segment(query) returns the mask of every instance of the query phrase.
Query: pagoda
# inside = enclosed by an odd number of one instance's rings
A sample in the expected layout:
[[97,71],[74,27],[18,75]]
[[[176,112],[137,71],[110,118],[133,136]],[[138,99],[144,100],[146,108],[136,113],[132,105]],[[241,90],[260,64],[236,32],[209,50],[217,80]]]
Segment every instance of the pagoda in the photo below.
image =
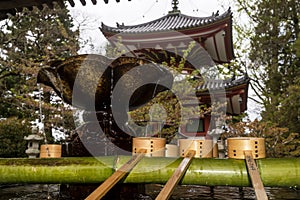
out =
[[[150,22],[134,25],[126,25],[118,23],[116,27],[112,27],[102,23],[100,29],[103,34],[113,47],[117,47],[121,43],[127,54],[131,54],[136,57],[140,57],[152,60],[153,62],[160,63],[169,59],[168,57],[176,55],[174,53],[188,48],[189,42],[194,41],[199,44],[199,48],[193,51],[206,51],[214,62],[218,64],[229,63],[234,57],[232,35],[232,13],[230,9],[222,14],[218,12],[214,13],[210,16],[206,17],[195,17],[182,14],[178,7],[178,0],[172,0],[172,10],[166,15]],[[225,80],[207,80],[197,88],[197,94],[200,104],[211,105],[211,99],[210,92],[219,90],[221,88],[225,89],[226,101],[227,105],[226,114],[232,116],[242,114],[247,108],[247,103],[249,79],[247,75],[238,79],[232,78]],[[180,132],[187,136],[196,136],[205,137],[212,127],[209,127],[212,121],[210,113],[206,113],[200,120],[195,122],[199,124],[197,133],[187,126],[180,127]],[[204,65],[201,59],[196,58],[196,65]],[[190,62],[186,68],[196,68]],[[195,106],[194,103],[188,106]],[[193,120],[191,117],[192,125],[193,127]]]
[[116,45],[119,41],[119,37],[113,37],[121,33],[122,43],[129,51],[134,51],[138,49],[153,47],[156,49],[170,49],[174,48],[181,49],[186,49],[190,45],[186,43],[188,37],[200,44],[209,54],[216,63],[227,63],[234,58],[232,39],[232,14],[230,8],[224,13],[220,15],[218,12],[208,17],[194,17],[181,14],[180,10],[178,10],[178,1],[174,0],[173,2],[173,10],[166,15],[158,19],[146,23],[135,25],[127,26],[123,24],[117,23],[117,27],[112,27],[108,26],[103,23],[100,29],[104,36],[112,43]]

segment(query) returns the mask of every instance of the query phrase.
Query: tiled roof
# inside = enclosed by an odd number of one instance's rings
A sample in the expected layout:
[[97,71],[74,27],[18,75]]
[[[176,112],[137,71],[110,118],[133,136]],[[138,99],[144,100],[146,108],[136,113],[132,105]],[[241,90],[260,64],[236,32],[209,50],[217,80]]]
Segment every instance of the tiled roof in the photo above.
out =
[[208,17],[193,17],[182,14],[179,12],[174,12],[176,13],[171,12],[167,15],[158,19],[145,23],[137,25],[128,26],[117,24],[117,27],[112,27],[108,26],[103,23],[102,24],[101,30],[104,32],[123,33],[135,33],[150,32],[154,32],[170,30],[178,30],[190,28],[197,27],[205,26],[219,21],[231,16],[231,11],[229,8],[226,12],[221,15],[217,13],[212,15]]
[[[7,0],[0,0],[0,20],[2,20],[8,18],[8,15],[14,15],[18,12],[22,11],[23,8],[27,8],[31,10],[32,10],[33,7],[36,7],[42,10],[44,5],[48,6],[49,8],[53,8],[53,3],[55,2],[59,4],[63,9],[64,5],[65,7],[64,0],[13,0],[15,1]],[[74,0],[68,0],[69,4],[73,7],[75,6],[75,4]],[[81,4],[85,6],[86,4],[86,0],[80,0]],[[97,2],[97,0],[91,0],[91,2],[95,5]],[[110,1],[108,0],[104,0],[105,3],[107,3]],[[120,0],[117,0],[115,1],[120,2]],[[129,0],[127,1],[132,1],[130,0]]]
[[[217,101],[216,97],[218,96],[222,98],[223,97],[221,96],[226,94],[226,113],[232,115],[238,115],[247,110],[248,88],[250,80],[248,76],[246,75],[242,77],[237,79],[232,78],[225,80],[207,80],[201,85],[197,88],[197,96],[200,97],[200,101],[204,103],[211,103],[211,98],[214,97],[216,102]],[[222,93],[225,92],[225,94]]]
[[233,87],[242,85],[247,84],[248,84],[250,80],[248,76],[246,75],[238,79],[234,79],[218,80],[213,79],[209,80],[207,80],[197,88],[198,91],[213,90],[224,89],[228,89]]

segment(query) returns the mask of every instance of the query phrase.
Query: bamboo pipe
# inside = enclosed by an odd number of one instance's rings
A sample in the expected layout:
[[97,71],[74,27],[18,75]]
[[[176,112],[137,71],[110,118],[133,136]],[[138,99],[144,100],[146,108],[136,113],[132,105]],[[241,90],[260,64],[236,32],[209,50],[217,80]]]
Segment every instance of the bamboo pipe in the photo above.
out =
[[[114,164],[116,157],[111,155],[111,157],[87,158],[81,158],[77,157],[69,158],[25,159],[0,159],[0,183],[6,184],[13,183],[60,183],[71,184],[78,183],[82,184],[87,183],[101,183],[114,173]],[[194,158],[180,184],[191,185],[221,186],[223,185],[243,187],[252,185],[248,175],[245,161],[233,159],[202,159]],[[256,161],[263,183],[265,187],[300,187],[300,159],[284,158],[278,158],[274,159],[260,159]],[[153,157],[149,158],[144,157],[128,175],[123,183],[156,183],[165,184],[174,171],[180,164],[182,158],[157,158]],[[119,166],[121,166],[129,160],[132,156],[119,156]]]

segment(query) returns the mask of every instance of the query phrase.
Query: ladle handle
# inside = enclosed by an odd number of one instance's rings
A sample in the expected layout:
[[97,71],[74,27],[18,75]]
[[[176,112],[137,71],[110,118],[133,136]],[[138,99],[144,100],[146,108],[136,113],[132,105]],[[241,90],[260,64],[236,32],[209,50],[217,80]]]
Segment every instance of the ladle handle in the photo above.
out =
[[244,151],[245,158],[247,166],[248,172],[250,176],[253,188],[254,188],[257,199],[258,200],[268,200],[268,198],[265,191],[260,175],[256,164],[253,158],[252,151]]
[[98,200],[100,199],[116,184],[127,174],[131,171],[134,167],[144,156],[147,150],[145,149],[140,149],[138,153],[135,155],[128,161],[117,170],[107,179],[96,189],[84,200]]
[[189,150],[186,156],[181,162],[180,164],[175,171],[164,187],[156,198],[156,200],[165,200],[169,199],[175,187],[179,182],[182,178],[189,166],[192,160],[196,153],[196,151],[194,150]]

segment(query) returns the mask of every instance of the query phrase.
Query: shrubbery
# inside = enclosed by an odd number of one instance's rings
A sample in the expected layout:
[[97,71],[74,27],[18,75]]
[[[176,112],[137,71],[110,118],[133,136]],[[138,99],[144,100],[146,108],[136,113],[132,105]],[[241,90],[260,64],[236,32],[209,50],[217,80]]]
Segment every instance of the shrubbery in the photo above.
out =
[[25,120],[20,120],[16,118],[9,118],[0,121],[0,157],[4,158],[17,157],[27,157],[26,153],[25,155],[25,151],[27,148],[27,143],[24,139],[24,135],[25,137],[31,133],[30,124],[26,123]]

